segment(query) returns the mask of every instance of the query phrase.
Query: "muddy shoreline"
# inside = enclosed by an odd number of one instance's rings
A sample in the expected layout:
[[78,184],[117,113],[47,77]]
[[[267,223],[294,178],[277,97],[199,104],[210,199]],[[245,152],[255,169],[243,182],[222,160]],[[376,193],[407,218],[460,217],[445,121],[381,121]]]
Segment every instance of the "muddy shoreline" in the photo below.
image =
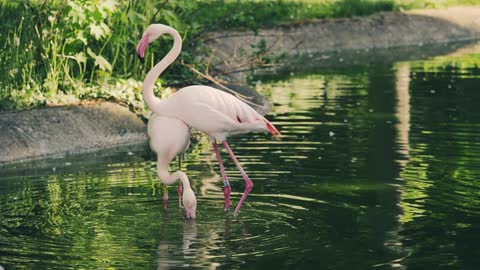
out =
[[[432,51],[429,55],[439,55],[446,52],[439,44],[455,42],[467,42],[480,39],[480,7],[453,7],[448,9],[436,10],[414,10],[406,12],[384,12],[365,17],[320,20],[262,30],[257,33],[250,31],[238,31],[220,32],[207,34],[205,46],[211,50],[215,60],[213,64],[230,76],[239,81],[245,80],[246,72],[236,72],[249,65],[259,45],[264,42],[267,48],[266,53],[274,57],[280,55],[285,56],[284,65],[294,65],[295,62],[315,66],[330,65],[334,56],[338,59],[347,60],[343,63],[336,63],[340,65],[349,65],[350,56],[357,56],[358,62],[369,58],[377,52],[393,60],[407,56],[396,57],[396,51],[392,48],[399,48],[417,46],[424,50],[430,51],[429,45],[440,49]],[[281,69],[285,67],[275,67]]]

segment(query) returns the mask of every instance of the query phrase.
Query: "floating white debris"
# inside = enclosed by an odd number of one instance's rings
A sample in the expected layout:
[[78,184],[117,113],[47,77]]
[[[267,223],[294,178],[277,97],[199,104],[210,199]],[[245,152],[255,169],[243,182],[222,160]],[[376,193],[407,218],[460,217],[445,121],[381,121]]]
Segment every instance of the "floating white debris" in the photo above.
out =
[[133,152],[129,151],[127,154],[131,156],[131,155],[135,154]]
[[369,112],[373,112],[373,109],[369,109]]
[[433,89],[429,91],[431,92],[429,93],[434,94],[435,92],[435,90]]
[[346,119],[344,119],[344,122],[347,123],[349,121]]
[[332,137],[336,134],[332,131],[330,131],[329,134],[330,137]]
[[65,164],[66,166],[70,166],[71,164],[71,162],[66,162]]

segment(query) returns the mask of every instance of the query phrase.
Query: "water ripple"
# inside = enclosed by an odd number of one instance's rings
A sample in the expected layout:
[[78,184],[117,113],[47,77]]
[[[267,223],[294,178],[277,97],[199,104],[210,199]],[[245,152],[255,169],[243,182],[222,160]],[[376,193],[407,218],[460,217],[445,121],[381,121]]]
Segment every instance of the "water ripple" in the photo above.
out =
[[[222,183],[215,157],[208,144],[196,144],[187,153],[181,169],[187,172],[198,200],[197,221],[185,221],[183,209],[179,208],[176,187],[170,187],[168,209],[163,209],[163,189],[157,178],[155,157],[146,145],[67,157],[30,164],[22,164],[0,168],[0,264],[21,269],[74,269],[265,268],[292,268],[314,269],[319,266],[335,269],[402,268],[427,268],[433,265],[471,266],[478,256],[480,204],[479,200],[480,142],[478,138],[480,93],[476,83],[480,76],[477,69],[464,68],[438,69],[446,64],[428,60],[420,63],[400,63],[388,67],[376,66],[289,77],[281,82],[264,82],[262,91],[275,104],[273,113],[267,116],[284,134],[278,142],[261,133],[230,138],[230,145],[254,183],[254,188],[246,201],[238,218],[225,211]],[[223,156],[232,191],[232,208],[236,206],[244,190],[244,180],[225,152]],[[178,170],[176,162],[172,162],[171,171]]]

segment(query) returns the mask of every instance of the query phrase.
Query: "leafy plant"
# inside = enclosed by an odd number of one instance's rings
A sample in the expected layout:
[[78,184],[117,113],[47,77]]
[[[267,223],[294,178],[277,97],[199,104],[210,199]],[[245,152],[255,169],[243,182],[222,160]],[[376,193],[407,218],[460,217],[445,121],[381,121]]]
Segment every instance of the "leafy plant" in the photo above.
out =
[[[170,25],[179,30],[184,41],[184,49],[180,57],[161,78],[164,85],[182,85],[203,79],[197,73],[206,71],[208,66],[198,62],[197,57],[191,53],[202,41],[205,32],[238,28],[257,30],[263,27],[270,27],[292,22],[299,23],[313,19],[344,16],[365,15],[380,11],[429,6],[432,0],[326,0],[322,1],[304,0],[295,1],[291,0],[238,1],[230,0],[103,0],[0,0],[0,50],[0,110],[18,109],[45,105],[60,100],[72,100],[85,97],[86,88],[104,87],[114,92],[119,82],[130,80],[141,80],[158,59],[171,48],[171,40],[163,38],[151,45],[144,67],[138,62],[134,52],[136,44],[146,26],[152,23],[162,23]],[[266,44],[256,44],[253,66],[273,63],[276,57],[266,53]],[[436,6],[467,3],[471,4],[480,3],[480,0],[446,0]],[[109,93],[103,93],[102,98],[108,98]]]

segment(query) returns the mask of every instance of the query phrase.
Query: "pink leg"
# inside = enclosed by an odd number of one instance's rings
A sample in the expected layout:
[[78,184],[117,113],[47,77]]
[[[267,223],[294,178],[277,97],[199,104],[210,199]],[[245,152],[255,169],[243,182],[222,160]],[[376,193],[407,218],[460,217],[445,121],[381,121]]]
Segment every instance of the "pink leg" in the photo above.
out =
[[230,207],[230,197],[231,189],[224,167],[218,147],[218,146],[215,141],[213,144],[214,151],[216,155],[217,161],[218,161],[222,176],[224,185],[225,209],[225,211],[229,211]]
[[[182,199],[183,191],[181,182],[180,182],[177,190],[178,196],[179,208],[183,207],[182,206]],[[181,171],[182,165],[181,167],[182,155],[179,155],[178,158],[178,170]]]
[[168,189],[166,185],[163,185],[163,203],[164,209],[167,209],[168,207]]
[[245,190],[234,212],[234,215],[237,216],[243,203],[253,187],[253,183],[245,172],[235,156],[229,146],[227,142],[228,141],[223,141],[223,145],[229,154],[236,165],[238,170],[239,170],[243,177],[245,181]]

